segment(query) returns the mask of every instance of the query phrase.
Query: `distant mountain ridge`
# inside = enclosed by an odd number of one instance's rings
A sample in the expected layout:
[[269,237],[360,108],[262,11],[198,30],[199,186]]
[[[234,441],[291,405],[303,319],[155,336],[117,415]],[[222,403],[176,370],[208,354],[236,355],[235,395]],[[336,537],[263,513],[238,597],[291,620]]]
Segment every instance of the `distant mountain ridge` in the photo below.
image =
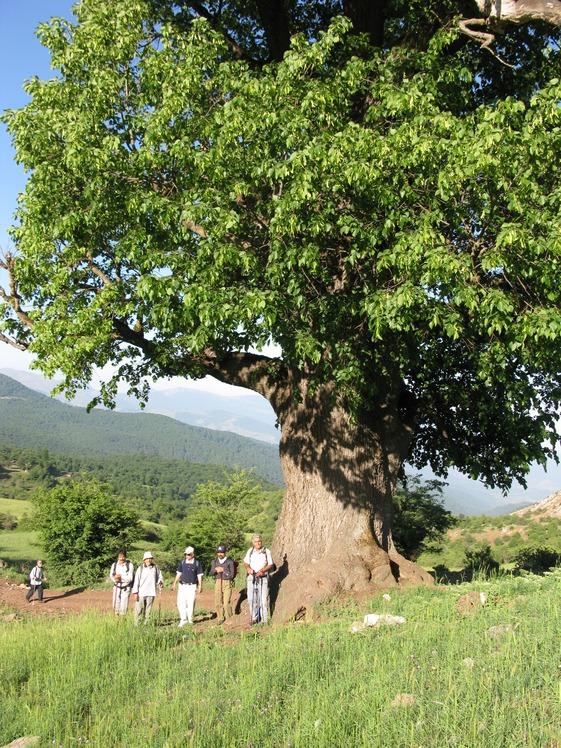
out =
[[[198,385],[181,387],[170,383],[169,388],[155,387],[150,391],[150,399],[143,414],[161,414],[190,425],[224,433],[230,432],[273,445],[279,443],[280,431],[276,426],[276,416],[268,402],[256,393],[232,387],[230,396],[197,388]],[[509,496],[503,496],[499,490],[486,489],[480,481],[471,480],[451,469],[442,496],[445,507],[454,514],[497,516],[515,511],[552,492],[561,484],[561,467],[549,462],[547,480],[529,481],[533,488],[525,492],[515,484]],[[56,383],[35,372],[0,368],[0,372],[31,390],[49,395]],[[117,398],[116,412],[139,415],[137,402],[132,398],[119,394]],[[95,389],[89,388],[78,392],[72,404],[86,406],[97,393]],[[423,480],[431,480],[436,476],[426,467],[421,473]],[[54,400],[67,404],[64,396],[59,395]],[[419,472],[406,465],[407,474]],[[277,483],[277,479],[269,478],[272,482]]]
[[5,374],[0,374],[0,442],[19,447],[30,447],[74,455],[105,455],[150,454],[208,464],[235,466],[245,469],[255,468],[256,472],[277,486],[284,485],[277,447],[260,441],[224,431],[218,431],[182,423],[168,416],[145,413],[124,413],[95,408],[88,414],[85,408],[66,404],[28,388]]
[[[270,404],[261,396],[254,392],[231,387],[233,394],[228,397],[199,389],[172,386],[168,389],[151,388],[150,398],[143,412],[165,415],[187,424],[236,433],[240,435],[273,444],[279,444],[280,433],[276,426],[276,417]],[[58,382],[54,380],[48,380],[38,373],[2,368],[0,372],[34,391],[49,395]],[[118,394],[116,398],[116,412],[139,412],[138,401],[124,394]],[[79,390],[71,403],[76,406],[86,406],[99,392],[88,386],[85,390]],[[56,395],[55,399],[66,404],[69,403],[63,395]]]

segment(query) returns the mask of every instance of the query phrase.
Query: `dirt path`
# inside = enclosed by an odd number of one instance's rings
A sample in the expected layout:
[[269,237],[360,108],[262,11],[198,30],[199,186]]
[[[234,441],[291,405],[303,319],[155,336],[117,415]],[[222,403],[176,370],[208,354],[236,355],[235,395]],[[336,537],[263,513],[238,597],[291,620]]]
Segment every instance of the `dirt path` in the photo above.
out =
[[[45,589],[42,604],[35,597],[28,603],[25,598],[28,588],[24,585],[0,579],[0,618],[15,610],[19,613],[35,615],[54,615],[80,613],[90,610],[112,612],[112,587],[105,590],[92,590],[83,587],[63,590]],[[195,624],[216,625],[214,610],[214,590],[210,586],[196,597],[195,616]],[[154,605],[153,614],[158,611],[158,605],[161,601],[161,611],[172,612],[179,618],[176,606],[176,593],[167,588]],[[230,626],[245,627],[247,617],[242,613],[233,617]],[[232,608],[236,609],[241,590],[235,589],[232,596]],[[132,616],[132,603],[127,614]]]

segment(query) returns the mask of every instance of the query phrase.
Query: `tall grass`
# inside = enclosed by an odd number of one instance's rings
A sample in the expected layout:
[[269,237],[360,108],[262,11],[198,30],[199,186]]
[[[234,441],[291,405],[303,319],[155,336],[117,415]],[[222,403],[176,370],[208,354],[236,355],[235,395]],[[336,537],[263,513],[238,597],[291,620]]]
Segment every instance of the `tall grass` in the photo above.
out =
[[[18,623],[0,623],[0,695],[2,699],[0,741],[2,745],[22,735],[41,735],[41,745],[118,747],[279,748],[387,747],[394,748],[557,746],[561,740],[561,607],[558,590],[561,576],[551,575],[475,583],[455,587],[393,591],[389,603],[378,597],[363,606],[353,604],[324,606],[320,622],[234,634],[225,628],[180,630],[170,621],[134,629],[130,618],[120,622],[109,615],[86,614],[80,617],[53,619],[30,617]],[[350,623],[370,611],[405,616],[406,624],[350,633]],[[484,591],[488,599],[486,607],[465,618],[456,611],[456,601],[471,588]]]

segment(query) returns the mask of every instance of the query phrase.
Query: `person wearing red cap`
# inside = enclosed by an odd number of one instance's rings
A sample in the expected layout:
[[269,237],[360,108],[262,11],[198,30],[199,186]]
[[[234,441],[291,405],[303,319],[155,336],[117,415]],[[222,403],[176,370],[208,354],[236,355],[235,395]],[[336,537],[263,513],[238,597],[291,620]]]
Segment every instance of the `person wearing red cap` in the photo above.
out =
[[211,567],[211,573],[215,578],[215,605],[217,613],[217,621],[218,625],[232,617],[231,597],[235,572],[235,565],[233,560],[227,557],[226,552],[226,547],[220,544],[217,548],[217,556],[213,561]]

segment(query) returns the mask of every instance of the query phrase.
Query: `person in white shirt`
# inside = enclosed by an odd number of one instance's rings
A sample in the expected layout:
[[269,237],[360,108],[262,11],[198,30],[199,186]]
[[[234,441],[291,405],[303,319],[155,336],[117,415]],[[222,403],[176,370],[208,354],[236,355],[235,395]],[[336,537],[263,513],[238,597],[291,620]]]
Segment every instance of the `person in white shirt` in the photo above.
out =
[[268,548],[263,547],[262,537],[259,533],[252,536],[252,547],[248,551],[244,559],[244,563],[247,573],[247,592],[251,625],[259,623],[267,623],[269,619],[269,573],[274,567],[272,556]]
[[160,570],[154,562],[152,553],[148,551],[144,553],[143,564],[139,566],[135,574],[132,592],[135,600],[134,619],[135,626],[139,624],[140,618],[143,617],[145,625],[148,622],[153,605],[157,592],[163,588],[163,578]]
[[112,564],[110,572],[110,578],[114,585],[113,592],[113,609],[116,615],[123,615],[127,612],[134,576],[134,568],[133,563],[126,559],[126,555],[124,550],[119,550],[117,560]]
[[29,575],[30,587],[25,599],[30,602],[35,591],[37,591],[38,600],[39,604],[43,602],[43,582],[47,580],[43,572],[43,564],[42,560],[37,560],[36,566],[34,566]]

